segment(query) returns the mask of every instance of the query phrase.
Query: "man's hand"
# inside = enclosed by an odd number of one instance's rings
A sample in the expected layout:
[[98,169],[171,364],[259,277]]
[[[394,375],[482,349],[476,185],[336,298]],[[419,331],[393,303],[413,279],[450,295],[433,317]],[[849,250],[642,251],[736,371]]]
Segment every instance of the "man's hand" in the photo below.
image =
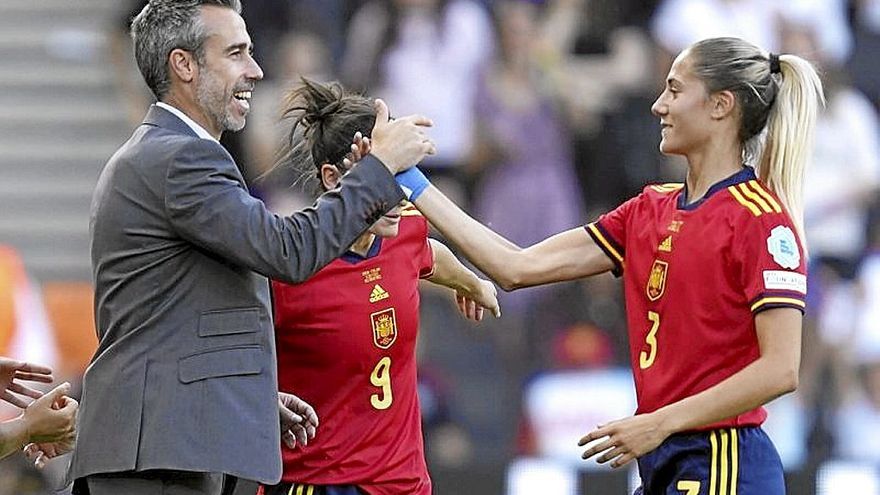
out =
[[28,407],[28,402],[14,393],[37,399],[43,395],[41,392],[21,384],[20,381],[27,381],[49,383],[53,382],[52,370],[45,366],[14,360],[0,356],[0,399],[20,408]]
[[464,290],[460,289],[455,291],[456,300],[459,311],[467,318],[476,321],[481,321],[484,313],[484,309],[490,310],[495,317],[499,318],[501,314],[500,306],[497,300],[497,290],[491,281],[479,279],[479,286],[471,290]]
[[305,447],[310,439],[314,438],[318,424],[318,417],[314,409],[307,403],[293,394],[279,392],[279,411],[281,426],[281,437],[284,444],[291,449],[296,447],[297,441]]
[[436,153],[436,146],[425,133],[425,128],[432,126],[432,121],[426,117],[418,115],[412,115],[389,121],[389,111],[385,103],[381,100],[376,100],[377,113],[375,126],[371,132],[372,141],[371,146],[371,154],[381,161],[393,175],[406,170],[422,161],[427,155],[432,155]]

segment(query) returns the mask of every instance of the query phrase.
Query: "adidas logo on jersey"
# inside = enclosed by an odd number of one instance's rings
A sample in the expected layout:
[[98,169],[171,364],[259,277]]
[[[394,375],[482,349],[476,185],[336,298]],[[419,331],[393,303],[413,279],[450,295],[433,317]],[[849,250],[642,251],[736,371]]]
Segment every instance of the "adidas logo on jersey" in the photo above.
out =
[[379,284],[376,284],[373,289],[370,295],[369,302],[374,303],[386,299],[390,297],[389,293],[382,288]]

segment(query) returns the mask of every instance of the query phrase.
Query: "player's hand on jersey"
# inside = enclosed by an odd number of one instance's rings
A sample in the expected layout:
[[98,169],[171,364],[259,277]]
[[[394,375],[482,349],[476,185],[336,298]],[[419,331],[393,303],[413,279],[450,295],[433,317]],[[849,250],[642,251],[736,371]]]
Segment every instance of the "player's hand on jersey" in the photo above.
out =
[[423,160],[426,156],[436,154],[436,147],[433,141],[426,134],[425,130],[433,125],[432,121],[425,116],[413,115],[390,120],[388,108],[382,100],[376,100],[375,104],[377,113],[375,125],[371,132],[371,153],[385,165],[393,175],[405,171]]
[[314,438],[319,421],[316,413],[312,406],[293,394],[279,392],[279,413],[281,425],[281,437],[284,444],[291,449],[295,448],[298,442],[304,446],[308,445],[308,440]]
[[464,290],[460,289],[455,291],[457,305],[460,312],[467,318],[476,321],[481,321],[484,314],[484,310],[488,309],[496,318],[500,318],[501,314],[500,306],[497,299],[497,290],[493,283],[487,280],[479,279],[478,287],[471,290]]
[[43,393],[22,384],[22,381],[49,383],[53,382],[52,370],[45,366],[15,360],[0,356],[0,399],[20,408],[26,408],[29,402],[15,394],[26,396],[35,399],[42,397]]
[[671,434],[663,429],[659,420],[656,415],[648,414],[642,414],[610,422],[600,426],[579,440],[578,446],[583,446],[595,441],[582,455],[583,460],[600,454],[596,462],[603,463],[611,461],[611,466],[615,468],[621,467],[655,449]]

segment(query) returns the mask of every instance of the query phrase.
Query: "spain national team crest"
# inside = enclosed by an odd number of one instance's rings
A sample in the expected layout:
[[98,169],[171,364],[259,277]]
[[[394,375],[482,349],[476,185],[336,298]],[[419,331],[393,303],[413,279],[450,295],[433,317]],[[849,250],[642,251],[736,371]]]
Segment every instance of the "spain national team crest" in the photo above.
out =
[[374,344],[381,349],[388,349],[396,341],[397,333],[396,321],[394,308],[390,308],[371,314],[371,318]]
[[668,263],[660,260],[655,260],[652,266],[646,289],[647,296],[652,301],[656,301],[661,298],[665,290],[668,268]]

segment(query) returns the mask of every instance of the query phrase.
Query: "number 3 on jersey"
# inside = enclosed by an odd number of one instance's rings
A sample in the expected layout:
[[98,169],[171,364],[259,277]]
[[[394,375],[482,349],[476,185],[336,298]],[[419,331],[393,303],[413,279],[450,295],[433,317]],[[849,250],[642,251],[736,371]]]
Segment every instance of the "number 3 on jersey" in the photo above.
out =
[[656,357],[658,344],[656,335],[660,326],[660,315],[653,311],[648,311],[648,319],[653,324],[645,339],[646,344],[650,347],[648,351],[641,351],[640,356],[640,369],[648,369],[654,362]]
[[389,408],[393,402],[393,397],[391,383],[391,375],[390,371],[391,363],[391,358],[387,356],[380,359],[370,375],[370,381],[373,386],[381,388],[381,392],[372,394],[370,398],[371,405],[378,410],[384,410]]

